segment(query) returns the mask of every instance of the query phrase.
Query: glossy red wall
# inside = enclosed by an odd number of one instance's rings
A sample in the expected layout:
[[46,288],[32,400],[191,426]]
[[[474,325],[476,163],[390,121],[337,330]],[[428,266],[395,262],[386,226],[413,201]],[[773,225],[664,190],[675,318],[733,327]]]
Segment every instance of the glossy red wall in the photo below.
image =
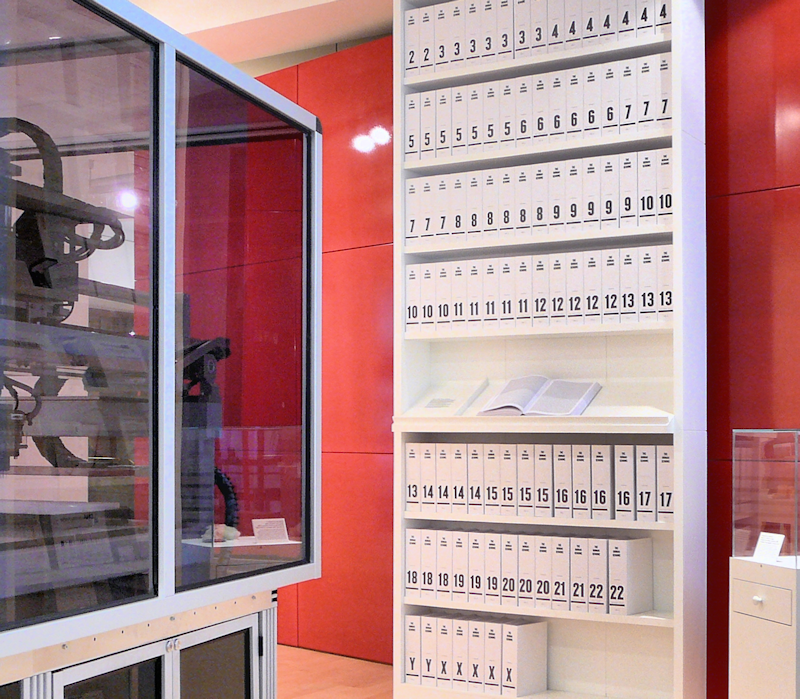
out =
[[262,77],[262,81],[318,116],[323,126],[323,344],[322,449],[322,578],[279,591],[279,642],[287,644],[388,663],[392,655],[392,200],[392,145],[378,146],[367,154],[353,149],[351,140],[379,125],[392,132],[392,45],[390,36]]
[[798,301],[800,297],[800,43],[800,4],[793,0],[720,0],[706,3],[707,53],[708,332],[709,497],[708,612],[708,698],[727,698],[728,560],[731,550],[731,432],[733,428],[800,428],[800,321]]

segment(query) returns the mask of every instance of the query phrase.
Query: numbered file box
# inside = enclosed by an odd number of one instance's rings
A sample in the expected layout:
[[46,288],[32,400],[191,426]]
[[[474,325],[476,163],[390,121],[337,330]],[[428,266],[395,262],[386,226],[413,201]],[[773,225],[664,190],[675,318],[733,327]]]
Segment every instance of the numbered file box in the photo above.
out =
[[[435,236],[449,236],[453,227],[450,217],[450,200],[451,184],[453,177],[449,175],[434,178],[432,185],[433,197],[432,195],[431,230]],[[437,265],[437,270],[445,266],[448,270],[452,263],[448,262]],[[444,320],[450,319],[437,310],[437,324],[440,317]],[[437,281],[437,296],[439,290]],[[440,275],[437,271],[437,280]],[[449,288],[447,292],[449,296]]]
[[420,668],[421,664],[421,628],[420,630],[421,618],[417,615],[406,615],[405,620],[404,646],[405,652],[405,662],[404,681],[409,684],[420,684],[421,678]]
[[406,531],[405,556],[405,567],[406,571],[405,586],[406,594],[413,597],[418,597],[420,594],[421,572],[420,568],[421,564],[421,539],[422,533],[421,529],[409,528]]
[[437,547],[437,531],[424,529],[420,531],[420,597],[424,599],[435,599],[437,595],[436,587],[437,567],[436,561]]
[[436,444],[435,449],[436,495],[436,511],[442,513],[451,513],[451,488],[452,476],[450,444]]
[[437,623],[437,619],[432,617],[421,617],[420,622],[421,640],[420,645],[421,667],[421,686],[436,687],[437,682],[436,673],[436,659],[438,635]]
[[663,33],[671,24],[672,15],[671,10],[671,0],[656,0],[656,32]]
[[[514,147],[516,140],[516,99],[517,95],[515,79],[501,80],[499,86],[499,119],[498,123],[500,148],[505,148]],[[510,2],[510,0],[500,0],[500,2]]]
[[517,515],[517,484],[518,472],[517,462],[518,458],[517,445],[510,444],[508,445],[502,445],[500,456],[500,489],[501,513],[505,515]]
[[502,696],[523,697],[547,691],[547,621],[532,622],[523,620],[505,621],[502,625]]
[[612,476],[613,478],[612,445],[592,445],[591,450],[591,468],[592,498],[591,515],[592,519],[606,520],[614,517],[613,513],[614,491]]
[[468,125],[467,144],[467,150],[470,155],[483,151],[484,115],[484,92],[483,85],[479,84],[469,86],[467,92],[467,121]]
[[532,323],[536,326],[548,325],[550,316],[549,310],[550,306],[550,264],[548,255],[540,255],[538,256],[533,256],[531,262],[531,298],[533,314]]
[[406,445],[405,455],[406,497],[405,509],[410,512],[420,512],[420,497],[421,493],[420,478],[420,444],[408,442]]
[[568,140],[583,138],[584,118],[584,91],[585,87],[584,78],[584,68],[577,68],[566,71],[566,131]]
[[433,73],[435,62],[435,12],[433,7],[420,8],[419,37],[420,65],[420,74]]
[[572,518],[572,445],[553,445],[553,477],[554,517]]
[[646,56],[637,59],[637,127],[639,131],[645,131],[653,128],[657,125],[656,116],[658,105],[658,96],[657,91],[658,83],[658,58],[653,56]]
[[591,453],[591,447],[587,445],[572,445],[572,517],[576,519],[591,519],[591,501],[592,495],[591,472],[592,468]]
[[583,322],[587,324],[598,324],[602,322],[603,297],[602,278],[602,256],[600,251],[584,251],[583,256],[583,283],[584,313]]
[[636,468],[636,521],[656,522],[657,489],[656,446],[637,445],[635,450]]
[[638,158],[636,153],[619,155],[619,183],[620,205],[620,228],[636,227],[638,223],[637,190],[638,172]]
[[420,305],[420,316],[419,331],[427,335],[433,335],[435,330],[435,294],[436,286],[435,269],[436,265],[432,264],[419,265]]
[[460,333],[465,331],[467,323],[468,297],[468,275],[469,267],[467,262],[452,262],[452,284],[451,307],[452,311],[451,328],[453,333]]
[[653,610],[653,553],[652,538],[621,540],[614,539],[608,541],[608,567],[609,613],[619,615],[631,615]]
[[534,445],[527,445],[521,444],[517,446],[517,506],[519,515],[529,517],[534,515],[535,477],[535,449]]
[[404,16],[405,42],[406,51],[405,60],[405,72],[406,76],[415,76],[419,74],[420,59],[419,42],[419,32],[420,10],[415,8],[406,11]]
[[420,509],[423,512],[436,512],[437,507],[436,498],[436,454],[435,445],[431,444],[420,444],[418,447],[418,457],[420,468],[420,482],[422,495]]
[[[497,81],[491,81],[483,84],[483,151],[492,151],[499,149],[500,119],[500,83]],[[492,0],[484,0],[485,3]]]
[[485,534],[481,532],[469,532],[469,553],[468,557],[469,571],[469,604],[483,604],[485,599],[484,593],[485,557]]
[[476,65],[481,62],[481,55],[482,42],[480,2],[477,0],[466,0],[465,19],[465,41],[466,61]]
[[463,692],[468,692],[469,654],[469,624],[468,620],[455,618],[452,621],[453,631],[452,635],[453,643],[451,664],[452,686],[453,690]]
[[436,659],[436,686],[440,689],[452,689],[451,665],[453,649],[453,620],[449,618],[438,617],[436,620],[437,632]]
[[667,321],[672,319],[674,297],[673,286],[673,248],[670,244],[666,246],[660,246],[656,249],[657,263],[658,305],[658,321]]
[[659,127],[664,128],[670,128],[672,119],[672,57],[670,53],[666,53],[659,56],[659,76],[658,80],[659,90],[659,105],[656,119]]
[[468,514],[484,514],[484,444],[469,444],[467,448],[468,456]]
[[536,535],[519,535],[518,540],[518,607],[536,607],[536,568],[535,564],[536,556]]
[[514,51],[514,58],[522,58],[530,55],[531,37],[531,0],[513,0]]
[[601,119],[602,135],[613,135],[619,133],[619,112],[620,92],[619,63],[607,63],[602,66],[601,77],[601,98],[602,110]]
[[553,445],[545,444],[535,446],[535,515],[541,517],[553,517]]
[[664,522],[674,522],[674,447],[670,445],[656,446],[657,477],[657,521]]
[[567,83],[566,79],[567,75],[566,71],[556,71],[546,75],[548,96],[548,129],[550,142],[557,142],[566,140]]
[[588,589],[589,567],[589,542],[588,538],[572,537],[570,541],[570,571],[569,610],[588,612]]
[[485,564],[484,575],[485,584],[484,601],[486,605],[501,605],[502,551],[502,535],[498,533],[487,532],[485,535],[484,554],[484,560]]
[[646,151],[639,153],[638,159],[637,192],[638,220],[640,226],[654,226],[657,221],[657,158],[659,151]]
[[470,620],[468,623],[468,692],[482,693],[484,689],[485,642],[485,621],[480,621]]
[[620,249],[620,323],[634,323],[639,321],[639,249],[635,248]]
[[564,21],[565,39],[565,49],[571,49],[581,47],[583,34],[582,15],[582,0],[565,0],[565,17]]
[[416,93],[407,93],[405,100],[405,115],[404,119],[405,127],[405,159],[409,161],[419,160],[420,154],[420,95]]
[[473,333],[477,333],[482,327],[483,316],[482,312],[483,298],[484,265],[482,259],[468,262],[467,271],[467,331]]
[[448,601],[451,600],[451,584],[453,561],[453,533],[449,531],[443,531],[441,530],[436,532],[436,539],[437,543],[436,552],[436,568],[437,572],[436,581],[436,599]]
[[468,511],[467,497],[468,491],[468,453],[466,444],[452,444],[448,446],[450,453],[451,479],[451,511],[454,513],[466,514]]
[[[516,272],[514,258],[503,258],[498,261],[499,274],[498,293],[499,315],[499,328],[514,328],[516,323],[515,300],[515,278]],[[505,505],[505,499],[501,497],[501,504]]]
[[664,149],[656,151],[656,176],[657,198],[657,219],[658,225],[668,226],[672,224],[673,212],[672,173],[672,149]]
[[514,534],[501,534],[501,604],[504,606],[510,606],[514,607],[518,606],[518,591],[517,587],[519,570],[518,565],[518,535]]
[[546,14],[547,20],[547,48],[548,52],[553,52],[562,50],[564,46],[565,33],[564,29],[565,11],[565,0],[547,0]]
[[635,37],[636,33],[636,0],[618,0],[617,5],[618,25],[617,29],[618,39],[622,41]]
[[532,290],[532,260],[531,256],[522,256],[514,259],[514,270],[515,274],[514,283],[514,296],[515,326],[519,328],[524,328],[531,327],[533,314],[533,305],[531,296]]
[[536,576],[535,593],[536,608],[552,609],[552,537],[548,536],[536,536],[535,538],[535,570]]
[[636,0],[636,32],[637,36],[652,36],[655,32],[656,0]]
[[501,695],[502,650],[502,639],[503,623],[494,621],[485,621],[485,642],[484,659],[484,693],[488,695]]
[[501,458],[503,445],[497,444],[488,444],[484,446],[483,470],[484,490],[484,512],[487,514],[500,514]]
[[566,285],[567,281],[566,254],[562,253],[555,253],[548,256],[549,268],[549,321],[550,325],[564,325],[567,321],[567,312]]
[[602,306],[602,323],[619,323],[620,314],[620,262],[619,249],[601,251],[602,268],[601,272],[603,301]]
[[468,87],[456,87],[452,88],[451,99],[451,122],[452,126],[451,137],[451,151],[454,156],[462,155],[467,152],[468,138],[468,106],[469,92]]
[[588,575],[588,612],[593,613],[608,614],[608,539],[588,539],[589,558]]
[[604,44],[617,40],[617,0],[600,0],[600,6],[599,10],[600,24],[599,30],[600,34],[599,38],[599,42]]
[[497,7],[497,60],[501,61],[513,59],[514,53],[514,0],[495,0]]
[[501,0],[480,0],[479,9],[481,35],[481,62],[486,63],[495,62],[497,58],[498,43],[497,39],[498,23],[498,5]]
[[[500,267],[499,260],[493,259],[483,260],[483,283],[482,326],[486,329],[494,330],[499,327],[500,309],[499,297],[500,287]],[[486,506],[489,507],[495,504],[499,505],[499,501],[491,501],[487,492],[486,499]],[[497,483],[499,487],[499,471],[498,473]]]
[[614,506],[616,520],[634,521],[636,512],[635,453],[634,445],[615,445],[614,450],[614,477],[615,499]]
[[653,322],[657,321],[658,303],[658,287],[657,270],[658,266],[657,249],[654,245],[653,247],[644,247],[639,249],[638,291],[639,317],[639,322]]
[[601,212],[600,211],[601,228],[608,229],[614,229],[619,227],[620,182],[619,175],[619,168],[620,156],[616,155],[601,157],[600,166]]
[[434,44],[435,48],[434,65],[435,71],[444,69],[450,61],[450,18],[449,7],[451,3],[444,3],[434,7]]
[[451,580],[452,598],[453,601],[467,603],[469,592],[468,586],[469,572],[469,537],[467,532],[454,531],[452,534],[452,576]]
[[533,135],[534,143],[546,143],[549,139],[549,126],[550,122],[549,101],[549,81],[547,75],[535,75],[532,80],[532,109]]
[[570,537],[551,537],[551,578],[552,582],[551,593],[551,603],[553,609],[565,611],[569,610],[570,561]]
[[530,145],[533,137],[533,80],[531,76],[524,76],[516,79],[515,84],[515,97],[514,101],[515,113],[515,123],[516,145],[522,147]]
[[586,47],[596,45],[599,41],[601,23],[600,8],[600,0],[584,0],[582,4],[582,24],[583,30],[582,45]]
[[631,133],[637,131],[637,64],[636,59],[632,59],[617,63],[619,86],[619,133]]
[[452,92],[450,88],[436,90],[436,130],[435,157],[445,157],[451,155],[452,151],[451,147],[452,143],[452,101],[451,103]]
[[567,253],[566,258],[566,302],[567,324],[584,324],[584,270],[583,265],[584,253],[579,251],[574,253]]
[[430,159],[435,157],[436,125],[436,91],[427,91],[419,94],[420,108],[420,129],[419,133],[420,145],[419,151],[421,159]]
[[549,0],[529,0],[531,13],[531,29],[530,33],[531,47],[530,51],[531,55],[536,55],[547,51],[548,35],[548,8]]

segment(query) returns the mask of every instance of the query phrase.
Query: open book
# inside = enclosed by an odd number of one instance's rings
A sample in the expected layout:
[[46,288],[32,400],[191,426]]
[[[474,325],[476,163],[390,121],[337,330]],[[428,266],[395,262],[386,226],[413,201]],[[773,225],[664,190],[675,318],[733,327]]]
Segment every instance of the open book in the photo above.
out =
[[500,392],[489,401],[480,412],[480,416],[503,415],[575,416],[581,414],[601,389],[600,383],[594,382],[584,382],[552,379],[542,376],[534,375],[510,380]]

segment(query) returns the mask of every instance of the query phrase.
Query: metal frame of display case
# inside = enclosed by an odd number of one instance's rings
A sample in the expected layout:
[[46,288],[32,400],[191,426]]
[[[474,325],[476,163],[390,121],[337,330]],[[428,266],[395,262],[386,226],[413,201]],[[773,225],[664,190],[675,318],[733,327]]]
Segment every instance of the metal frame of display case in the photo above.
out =
[[[45,622],[39,622],[0,633],[0,675],[7,681],[24,678],[42,670],[23,667],[11,668],[1,659],[36,651],[46,645],[67,647],[70,641],[167,618],[200,608],[227,609],[243,598],[268,609],[270,590],[320,576],[320,476],[321,442],[320,436],[321,230],[322,135],[320,122],[315,116],[188,39],[126,0],[82,0],[78,3],[125,26],[155,43],[157,84],[154,120],[158,135],[154,224],[159,232],[154,276],[158,282],[157,345],[157,400],[152,418],[156,442],[153,452],[157,465],[154,480],[155,562],[154,580],[156,592],[152,598]],[[304,360],[304,400],[308,407],[303,461],[308,467],[303,492],[307,561],[290,567],[177,592],[175,569],[175,505],[177,493],[175,470],[176,379],[175,372],[176,342],[175,266],[176,260],[176,208],[162,204],[176,200],[176,67],[178,58],[185,59],[203,72],[297,125],[305,134],[304,230],[308,240],[304,254],[305,291],[303,324],[309,348]],[[240,604],[239,611],[228,618],[249,613],[254,610]],[[114,651],[99,649],[83,661]],[[131,639],[130,648],[149,641]],[[67,666],[71,662],[57,662],[48,669]]]

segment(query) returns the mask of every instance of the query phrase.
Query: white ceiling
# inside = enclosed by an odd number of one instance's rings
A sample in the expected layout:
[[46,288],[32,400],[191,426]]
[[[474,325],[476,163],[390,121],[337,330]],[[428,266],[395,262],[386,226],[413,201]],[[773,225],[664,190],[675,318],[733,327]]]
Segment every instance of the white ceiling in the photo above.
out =
[[132,0],[135,4],[231,63],[236,63],[389,33],[392,27],[392,0],[227,0]]

